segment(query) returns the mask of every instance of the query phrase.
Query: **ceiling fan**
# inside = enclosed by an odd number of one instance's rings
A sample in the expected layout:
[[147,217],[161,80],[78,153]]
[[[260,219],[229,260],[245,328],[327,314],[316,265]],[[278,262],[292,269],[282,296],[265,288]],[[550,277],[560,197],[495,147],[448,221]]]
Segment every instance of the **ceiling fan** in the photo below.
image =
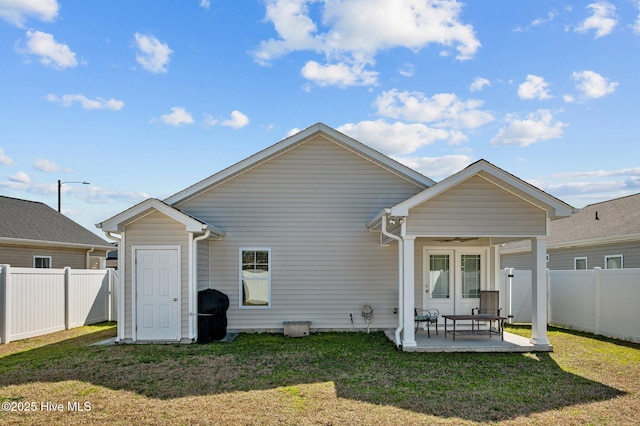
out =
[[476,237],[463,238],[461,237],[452,237],[454,238],[442,239],[438,239],[435,241],[442,242],[448,242],[459,243],[474,240],[479,239]]

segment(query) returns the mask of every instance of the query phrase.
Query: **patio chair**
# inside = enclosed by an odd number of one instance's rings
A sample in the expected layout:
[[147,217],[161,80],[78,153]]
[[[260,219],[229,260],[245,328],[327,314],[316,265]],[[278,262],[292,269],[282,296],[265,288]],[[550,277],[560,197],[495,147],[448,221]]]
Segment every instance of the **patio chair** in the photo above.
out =
[[499,291],[495,290],[481,290],[479,293],[479,307],[473,308],[471,314],[474,315],[500,315],[501,307],[500,309]]
[[415,330],[416,334],[421,323],[427,323],[427,329],[429,339],[430,337],[430,324],[435,324],[436,334],[438,334],[438,327],[437,327],[439,315],[440,315],[439,310],[435,309],[431,309],[423,310],[414,309]]

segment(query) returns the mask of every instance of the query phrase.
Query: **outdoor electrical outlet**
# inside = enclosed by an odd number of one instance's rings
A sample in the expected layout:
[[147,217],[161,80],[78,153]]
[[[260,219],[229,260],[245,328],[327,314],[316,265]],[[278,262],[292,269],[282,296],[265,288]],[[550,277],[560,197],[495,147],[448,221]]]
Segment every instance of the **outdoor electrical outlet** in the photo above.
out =
[[351,322],[353,323],[353,314],[351,313],[349,313],[349,317]]

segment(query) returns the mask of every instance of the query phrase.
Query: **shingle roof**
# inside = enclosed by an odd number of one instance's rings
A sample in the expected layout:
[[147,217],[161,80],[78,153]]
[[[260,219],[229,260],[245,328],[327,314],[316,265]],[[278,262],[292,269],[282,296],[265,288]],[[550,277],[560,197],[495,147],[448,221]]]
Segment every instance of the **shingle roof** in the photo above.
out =
[[548,241],[549,245],[584,240],[603,239],[609,237],[623,236],[636,234],[640,234],[640,194],[623,197],[586,206],[572,216],[555,221],[551,223],[551,235]]
[[0,195],[0,239],[5,238],[23,240],[31,240],[76,245],[103,247],[111,246],[110,244],[85,228],[43,203],[7,197]]

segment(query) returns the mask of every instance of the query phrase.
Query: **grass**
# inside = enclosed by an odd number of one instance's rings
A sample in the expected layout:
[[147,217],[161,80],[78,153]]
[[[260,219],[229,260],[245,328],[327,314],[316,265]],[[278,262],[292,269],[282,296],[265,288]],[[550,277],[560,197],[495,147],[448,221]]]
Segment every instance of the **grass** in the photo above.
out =
[[[234,343],[202,345],[139,345],[93,346],[88,344],[116,334],[114,324],[102,324],[0,345],[0,401],[16,408],[35,407],[31,412],[0,412],[1,424],[253,424],[479,424],[635,424],[640,407],[640,345],[557,329],[550,329],[549,337],[556,350],[551,354],[433,354],[400,352],[380,333],[324,333],[296,339],[270,334],[240,335]],[[510,328],[509,332],[530,335],[528,328]],[[62,411],[52,411],[58,404],[64,405]]]

